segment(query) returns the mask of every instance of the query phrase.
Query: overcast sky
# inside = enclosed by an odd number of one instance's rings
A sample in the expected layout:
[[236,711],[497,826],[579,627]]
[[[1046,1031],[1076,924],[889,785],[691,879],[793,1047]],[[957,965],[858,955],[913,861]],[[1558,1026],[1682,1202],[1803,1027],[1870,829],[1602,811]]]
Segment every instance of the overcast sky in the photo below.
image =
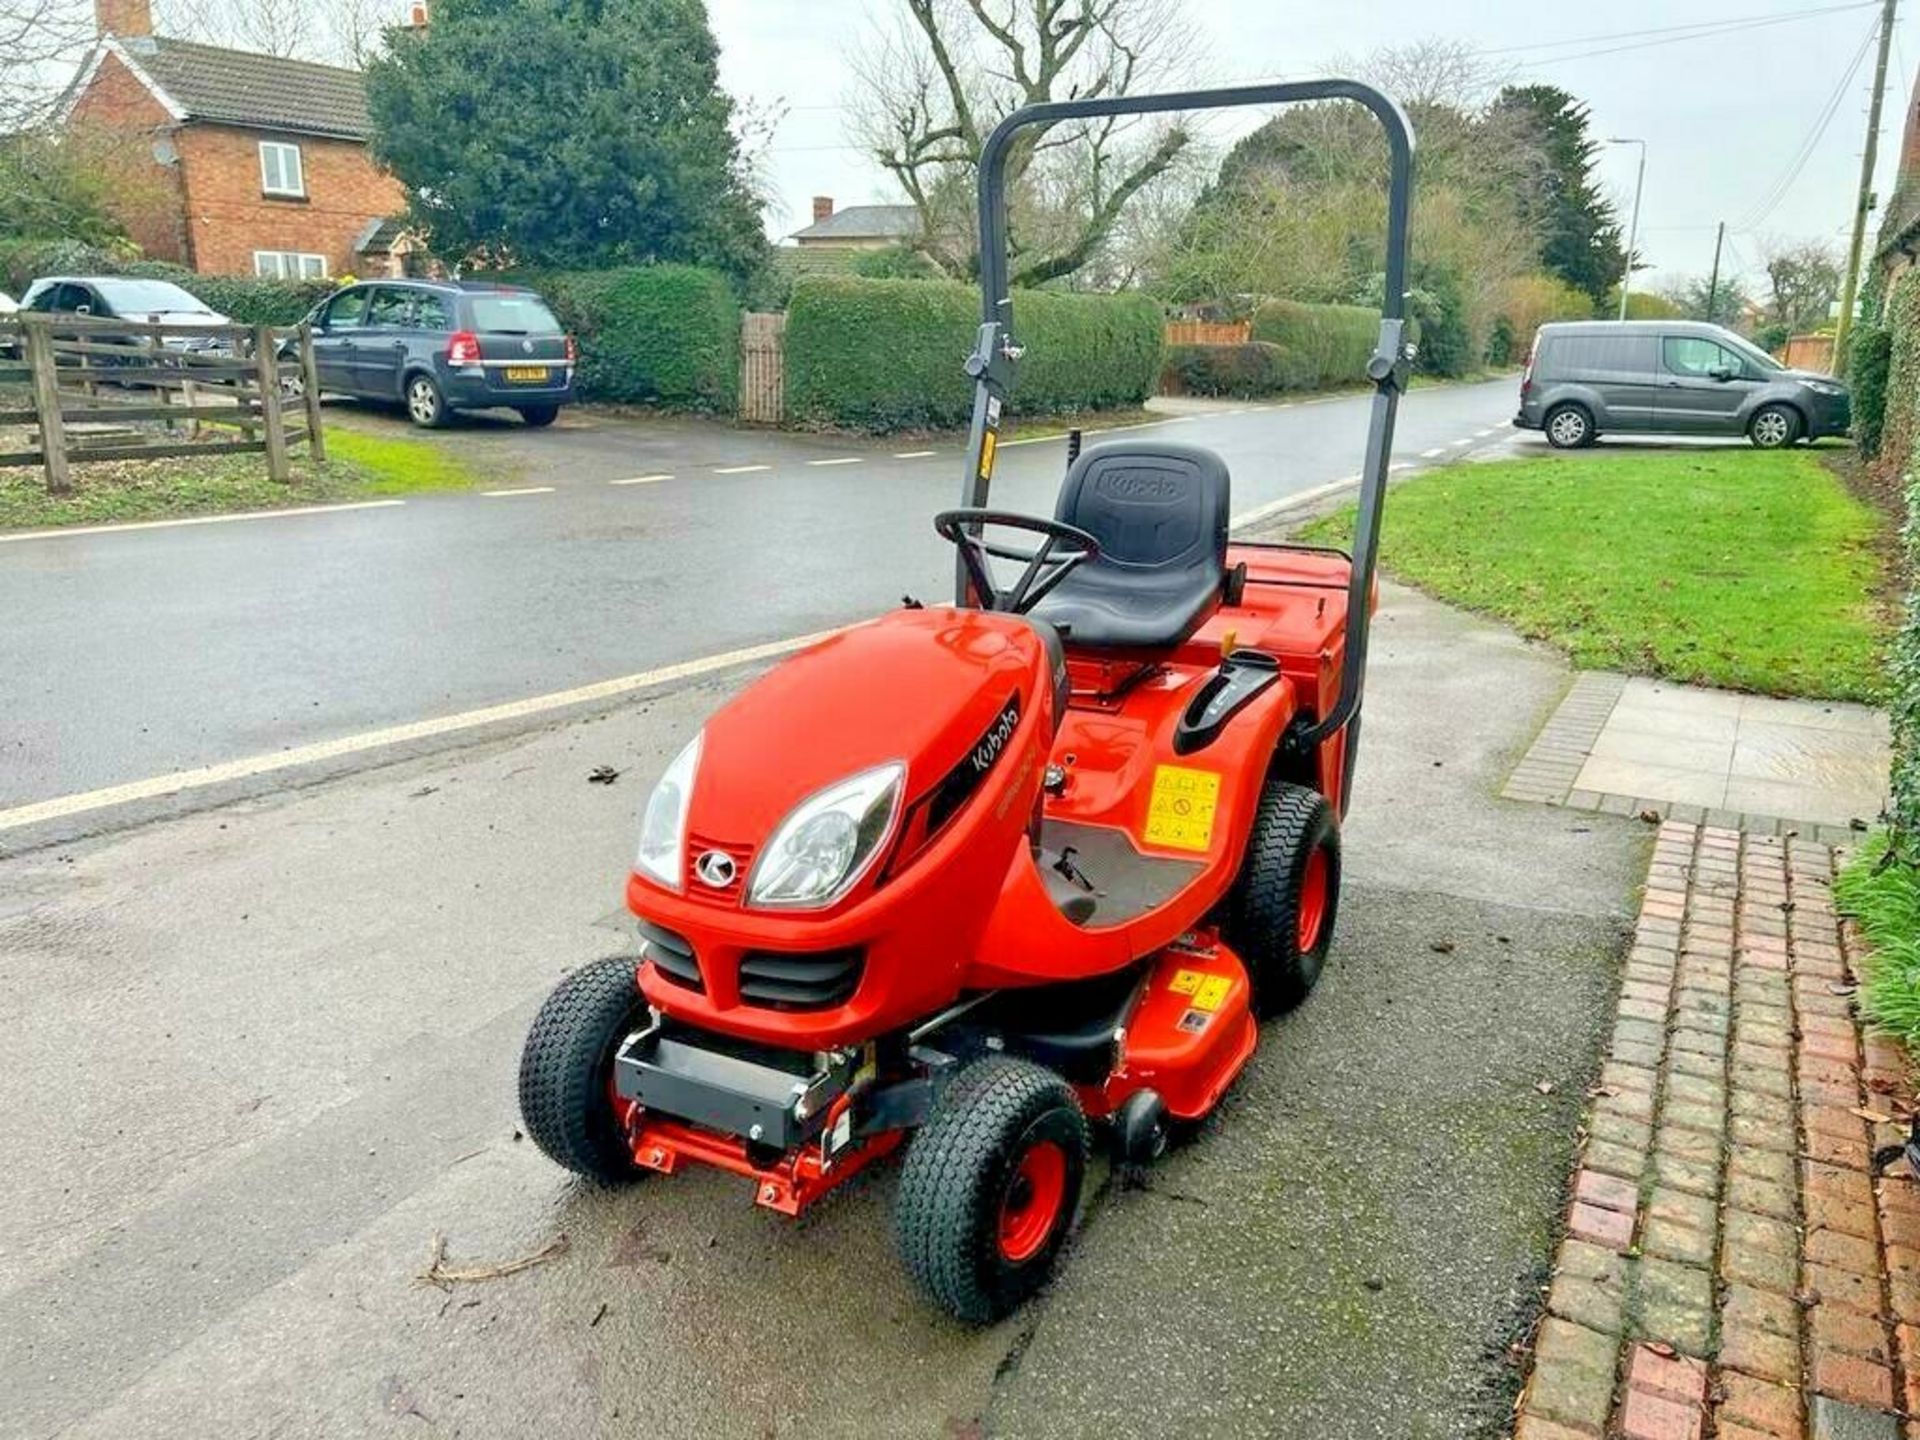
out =
[[[1690,0],[1622,0],[1580,7],[1546,0],[1375,0],[1341,4],[1318,0],[1195,0],[1190,9],[1201,32],[1195,82],[1217,83],[1326,74],[1337,57],[1432,36],[1463,41],[1522,79],[1555,83],[1590,102],[1597,135],[1645,137],[1649,149],[1639,249],[1654,271],[1641,285],[1709,269],[1716,221],[1729,222],[1729,267],[1755,275],[1763,237],[1846,239],[1864,136],[1873,57],[1869,49],[1843,91],[1840,84],[1874,21],[1875,2],[1835,8],[1841,0]],[[770,176],[784,214],[769,217],[769,230],[781,236],[809,222],[811,195],[831,194],[839,204],[898,199],[884,174],[848,142],[841,106],[852,80],[845,58],[895,0],[708,0],[727,87],[739,97],[791,106],[772,143]],[[1880,193],[1890,192],[1920,44],[1918,23],[1903,16],[1897,26],[1881,140]],[[1603,178],[1626,212],[1637,150],[1618,146],[1604,160]],[[1626,33],[1737,22],[1751,28],[1692,39]],[[1832,119],[1789,185],[1780,190],[1832,101]],[[1210,133],[1223,143],[1253,121],[1215,122]]]

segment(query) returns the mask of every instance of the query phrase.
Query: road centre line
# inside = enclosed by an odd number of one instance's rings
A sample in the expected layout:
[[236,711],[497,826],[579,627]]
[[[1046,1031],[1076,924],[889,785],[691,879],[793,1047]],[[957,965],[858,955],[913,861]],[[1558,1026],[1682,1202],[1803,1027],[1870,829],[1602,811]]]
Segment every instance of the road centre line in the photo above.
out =
[[656,473],[611,480],[607,483],[614,486],[627,486],[654,483],[671,479],[674,477],[669,473]]
[[720,475],[729,475],[758,472],[772,469],[771,465],[763,463],[755,463],[724,467],[717,467],[713,473]]
[[483,498],[504,498],[520,496],[553,493],[556,487],[550,486],[533,486],[490,490],[480,492]]
[[52,527],[42,530],[0,534],[0,544],[204,525],[221,524],[403,506],[406,502],[396,498],[325,505],[288,507],[275,510],[252,511],[230,514],[182,517],[161,520],[113,523],[71,527]]
[[1472,437],[1468,437],[1451,442],[1451,448],[1457,448],[1467,446],[1473,443]]
[[811,460],[806,463],[810,466],[836,466],[862,463],[865,457],[857,456],[844,456]]
[[506,721],[519,720],[772,658],[812,645],[837,632],[823,631],[698,658],[562,691],[415,722],[49,799],[0,811],[0,832],[144,800],[155,799]]
[[913,459],[930,457],[936,454],[935,450],[928,449],[904,452],[895,452],[892,458],[899,459]]
[[1425,459],[1432,459],[1440,456],[1445,453],[1445,447],[1437,447],[1421,452],[1420,458]]

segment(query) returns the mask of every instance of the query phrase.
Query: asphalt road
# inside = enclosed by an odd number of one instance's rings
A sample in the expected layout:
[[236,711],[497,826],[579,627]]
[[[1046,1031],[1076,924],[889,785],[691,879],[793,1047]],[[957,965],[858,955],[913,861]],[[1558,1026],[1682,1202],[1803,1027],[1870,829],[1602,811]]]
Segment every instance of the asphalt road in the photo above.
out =
[[[1585,1089],[1595,1073],[1646,828],[1634,822],[1492,799],[1492,791],[1565,687],[1562,663],[1495,628],[1388,586],[1375,635],[1364,757],[1345,837],[1347,883],[1329,969],[1304,1008],[1263,1028],[1261,1051],[1216,1118],[1134,1189],[1098,1188],[1058,1284],[1012,1322],[973,1332],[928,1313],[890,1253],[891,1166],[870,1172],[796,1225],[754,1209],[737,1181],[701,1173],[608,1193],[574,1184],[516,1135],[513,1067],[531,1011],[565,968],[632,944],[616,908],[644,787],[739,675],[431,756],[22,855],[0,864],[0,1115],[0,1437],[573,1437],[1290,1437],[1473,1440],[1503,1434],[1518,1377],[1503,1357],[1537,1303]],[[559,1257],[507,1278],[437,1289],[416,1280],[437,1232],[455,1265],[505,1261],[568,1237]],[[777,603],[757,576],[729,588],[728,617]],[[600,763],[626,771],[612,787],[585,781]]]
[[[903,592],[943,596],[951,586],[951,552],[931,533],[930,515],[959,501],[961,458],[955,446],[777,434],[692,422],[570,416],[547,432],[479,420],[449,436],[527,493],[418,496],[402,505],[216,524],[0,541],[0,674],[7,676],[5,725],[0,725],[0,809],[572,687],[854,620],[897,602]],[[1212,446],[1230,462],[1237,514],[1358,472],[1368,399],[1352,395],[1182,418],[1133,432]],[[1396,460],[1418,466],[1505,442],[1515,387],[1505,378],[1480,385],[1416,389],[1402,405]],[[1003,449],[994,503],[1049,514],[1062,470],[1064,443],[1056,440]]]

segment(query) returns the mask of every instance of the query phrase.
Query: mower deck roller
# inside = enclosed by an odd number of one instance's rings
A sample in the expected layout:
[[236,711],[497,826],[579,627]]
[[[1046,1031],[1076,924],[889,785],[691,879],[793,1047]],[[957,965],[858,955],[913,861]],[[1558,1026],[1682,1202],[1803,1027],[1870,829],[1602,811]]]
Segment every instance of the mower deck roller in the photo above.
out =
[[[609,1184],[698,1163],[741,1175],[759,1204],[792,1215],[904,1145],[895,1219],[903,1262],[932,1302],[971,1322],[999,1319],[1042,1285],[1075,1219],[1093,1135],[1105,1134],[1118,1161],[1145,1164],[1164,1149],[1172,1122],[1208,1115],[1255,1052],[1259,1018],[1301,1002],[1320,976],[1339,911],[1340,833],[1355,764],[1379,528],[1396,408],[1408,372],[1402,318],[1413,138],[1399,107],[1366,85],[1332,80],[1029,106],[997,126],[980,157],[983,318],[966,368],[976,387],[961,507],[934,518],[958,554],[955,604],[899,609],[802,651],[743,689],[689,740],[649,796],[627,894],[642,948],[573,973],[542,1006],[523,1053],[519,1088],[528,1132],[558,1163]],[[988,509],[998,430],[1021,352],[1008,284],[1005,164],[1024,131],[1073,119],[1322,100],[1357,101],[1383,123],[1391,160],[1383,311],[1354,552],[1230,540],[1228,468],[1209,451],[1146,439],[1071,450],[1056,513],[1046,518]]]

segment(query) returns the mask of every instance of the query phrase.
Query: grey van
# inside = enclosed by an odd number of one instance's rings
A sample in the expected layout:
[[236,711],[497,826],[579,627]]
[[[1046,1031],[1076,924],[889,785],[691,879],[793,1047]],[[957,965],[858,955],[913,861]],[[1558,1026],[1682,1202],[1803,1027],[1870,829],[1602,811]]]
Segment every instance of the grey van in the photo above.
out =
[[1850,422],[1850,392],[1831,376],[1788,369],[1747,340],[1717,325],[1688,321],[1560,322],[1540,327],[1523,377],[1516,426],[1543,431],[1551,444],[1560,448],[1584,447],[1606,432],[1744,435],[1763,450],[1847,432]]

